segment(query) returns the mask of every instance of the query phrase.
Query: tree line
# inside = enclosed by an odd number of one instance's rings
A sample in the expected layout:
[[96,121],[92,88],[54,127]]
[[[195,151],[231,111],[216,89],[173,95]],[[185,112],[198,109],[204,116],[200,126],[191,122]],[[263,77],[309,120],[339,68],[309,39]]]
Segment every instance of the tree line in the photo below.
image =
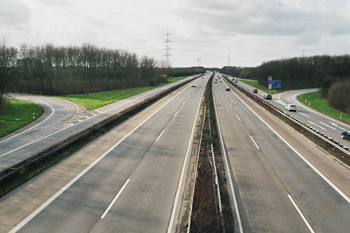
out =
[[85,44],[81,46],[55,46],[52,44],[46,44],[42,46],[30,46],[23,44],[18,48],[1,43],[0,46],[0,105],[4,92],[17,92],[50,95],[62,95],[86,93],[152,85],[158,85],[163,82],[167,81],[168,75],[175,77],[179,75],[192,75],[199,70],[195,68],[169,68],[164,61],[157,62],[154,58],[146,56],[140,58],[134,53],[124,51],[102,48],[102,49],[90,44]]
[[262,63],[260,66],[244,68],[240,67],[224,67],[221,71],[237,77],[258,80],[259,84],[268,87],[268,77],[272,77],[273,79],[282,81],[282,89],[284,90],[306,88],[320,88],[321,94],[323,98],[327,98],[331,107],[350,114],[350,55],[333,56],[325,55],[320,56],[300,57],[270,61]]

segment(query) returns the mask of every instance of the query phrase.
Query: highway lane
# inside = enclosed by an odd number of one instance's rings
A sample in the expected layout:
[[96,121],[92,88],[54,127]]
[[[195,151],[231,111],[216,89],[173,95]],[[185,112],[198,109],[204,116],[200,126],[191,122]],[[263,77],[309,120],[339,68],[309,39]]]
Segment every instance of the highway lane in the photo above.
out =
[[[305,103],[306,102],[301,103],[297,98],[299,95],[310,92],[314,92],[319,89],[313,88],[311,89],[305,89],[289,91],[281,93],[272,94],[273,98],[272,100],[266,100],[271,104],[280,109],[285,111],[284,108],[285,104],[295,104],[297,107],[297,112],[285,112],[288,114],[305,123],[315,129],[325,134],[341,143],[346,146],[350,148],[350,141],[341,139],[340,134],[344,131],[350,129],[350,125],[333,118],[325,115],[307,106],[309,102]],[[242,82],[238,81],[237,84],[252,92],[254,88]],[[263,99],[263,95],[267,93],[260,91],[256,95]]]
[[[0,141],[0,171],[12,166],[25,159],[44,150],[49,147],[64,140],[70,136],[78,133],[108,118],[125,109],[178,84],[178,82],[174,83],[157,88],[113,103],[91,111],[86,111],[83,107],[68,101],[48,97],[36,96],[26,97],[43,105],[47,111],[42,118],[25,128],[17,131],[12,134],[5,137]],[[194,77],[189,77],[179,82],[183,82]],[[44,105],[44,101],[49,103]]]
[[[220,125],[232,175],[242,226],[244,232],[347,232],[347,224],[350,219],[350,208],[349,198],[326,178],[322,176],[314,166],[305,162],[303,155],[291,148],[257,116],[231,92],[224,91],[225,83],[213,84],[214,96],[217,108]],[[266,110],[257,107],[253,109],[260,115],[268,115]],[[320,156],[319,151],[314,151],[316,157]],[[347,180],[349,180],[349,170],[347,170]],[[253,101],[245,100],[250,103],[254,105]],[[306,148],[298,148],[302,152]],[[240,98],[245,98],[242,94]]]
[[[196,88],[188,86],[179,91],[177,96],[171,100],[131,131],[104,153],[91,165],[82,173],[52,197],[48,197],[48,202],[41,208],[29,216],[11,232],[72,232],[166,232],[172,221],[173,211],[177,205],[179,185],[180,179],[185,162],[190,152],[190,143],[193,136],[193,130],[197,122],[199,106],[203,91],[208,78],[198,80]],[[0,202],[0,214],[2,221],[6,222],[1,213],[6,212]],[[99,144],[98,140],[91,144]]]

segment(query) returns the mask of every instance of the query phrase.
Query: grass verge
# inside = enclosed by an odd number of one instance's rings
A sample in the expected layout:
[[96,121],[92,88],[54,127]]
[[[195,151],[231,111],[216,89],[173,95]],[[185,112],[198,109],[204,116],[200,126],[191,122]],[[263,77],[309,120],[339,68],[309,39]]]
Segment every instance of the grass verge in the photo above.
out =
[[[44,113],[43,108],[37,105],[32,103],[14,99],[6,99],[5,102],[5,106],[4,110],[0,115],[0,138],[25,126],[37,119]],[[34,112],[35,119],[32,117]]]
[[[112,91],[99,92],[93,93],[81,94],[62,96],[57,97],[60,98],[72,101],[77,103],[83,106],[89,110],[95,109],[106,105],[129,97],[156,88],[155,86],[148,86],[146,87],[138,87],[118,90]],[[178,81],[186,77],[180,77],[178,78],[174,78],[170,79],[165,83],[161,84],[161,86]]]
[[341,112],[330,107],[327,99],[321,98],[321,94],[318,92],[309,92],[311,93],[306,93],[298,96],[298,100],[303,103],[316,110],[329,116],[344,122],[350,124],[350,115]]

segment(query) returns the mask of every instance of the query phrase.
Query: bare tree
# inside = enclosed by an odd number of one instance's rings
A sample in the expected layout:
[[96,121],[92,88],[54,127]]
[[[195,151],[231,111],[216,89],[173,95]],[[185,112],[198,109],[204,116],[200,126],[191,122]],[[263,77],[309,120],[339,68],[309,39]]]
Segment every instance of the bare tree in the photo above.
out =
[[0,46],[0,109],[2,108],[3,96],[7,86],[14,77],[15,75],[15,66],[16,66],[18,50],[16,48],[12,47],[8,47],[5,42],[4,40],[3,42]]

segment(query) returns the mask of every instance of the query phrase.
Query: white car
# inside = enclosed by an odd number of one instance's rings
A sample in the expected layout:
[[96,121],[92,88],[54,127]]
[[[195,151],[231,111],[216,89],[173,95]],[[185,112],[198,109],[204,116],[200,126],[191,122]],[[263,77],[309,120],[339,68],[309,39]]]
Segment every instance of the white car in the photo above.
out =
[[196,84],[194,83],[190,86],[195,87],[196,87]]
[[286,104],[285,106],[285,110],[290,111],[297,111],[297,109],[296,105],[292,104]]

